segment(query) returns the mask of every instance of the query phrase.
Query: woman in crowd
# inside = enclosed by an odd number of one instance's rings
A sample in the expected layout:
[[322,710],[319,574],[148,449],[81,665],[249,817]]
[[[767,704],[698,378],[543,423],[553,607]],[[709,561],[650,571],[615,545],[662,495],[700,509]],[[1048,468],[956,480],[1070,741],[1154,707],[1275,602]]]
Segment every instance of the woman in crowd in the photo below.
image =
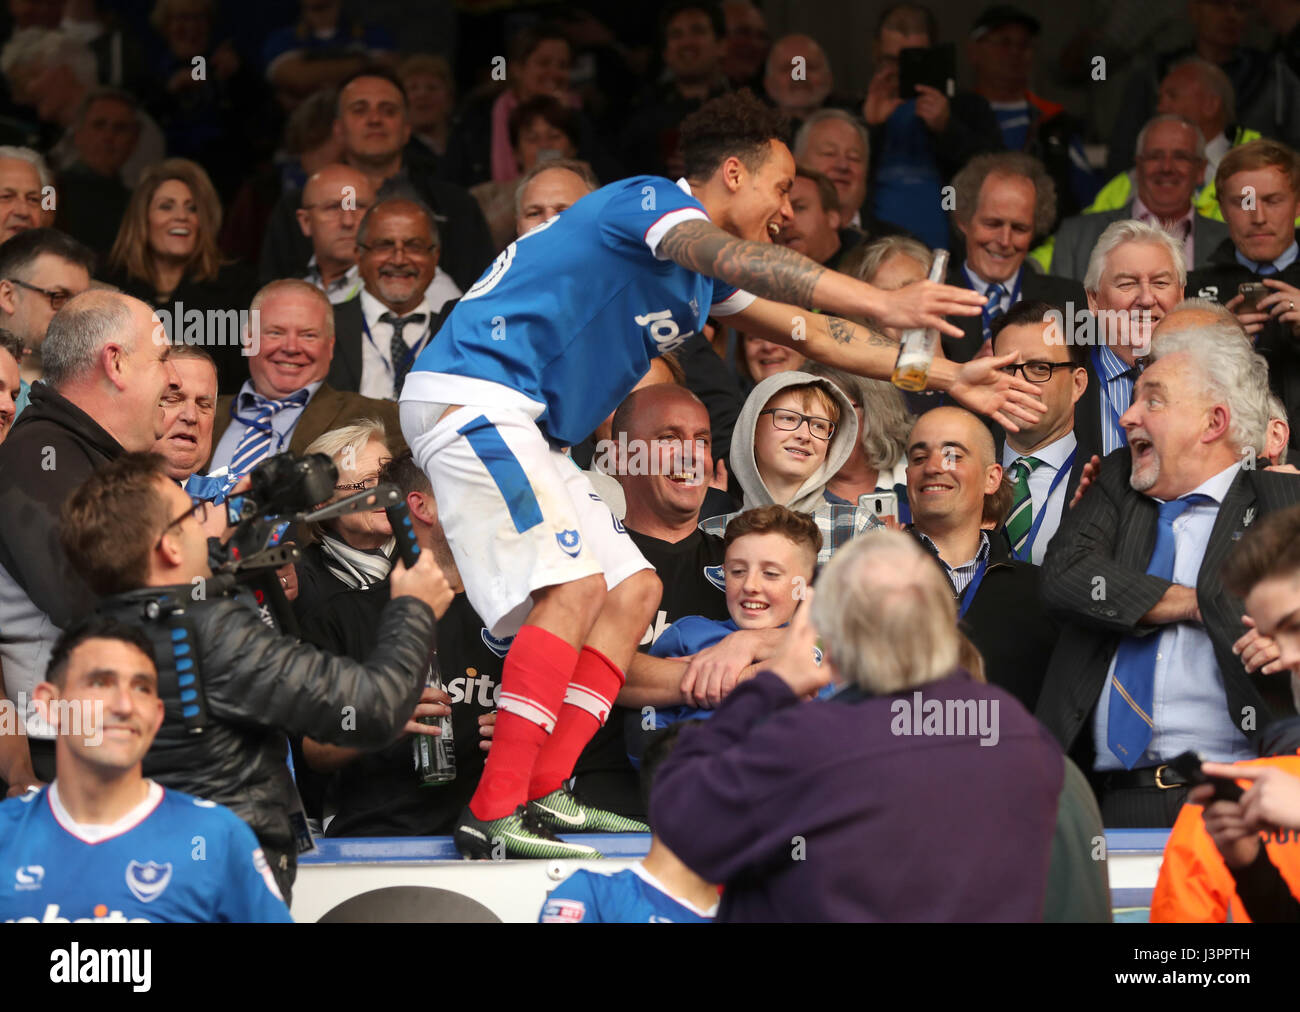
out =
[[217,319],[210,313],[246,312],[257,287],[254,271],[243,264],[224,262],[216,243],[222,220],[221,204],[205,171],[192,161],[170,158],[147,170],[133,194],[108,259],[108,273],[104,280],[167,313],[173,340],[195,343],[202,340],[217,362],[219,391],[233,394],[249,375],[238,329],[227,314]]
[[[529,171],[542,159],[574,159],[577,154],[580,129],[576,113],[553,96],[539,95],[518,105],[509,117],[509,137],[521,174]],[[485,181],[470,188],[470,192],[478,201],[488,223],[496,248],[500,251],[516,238],[516,193],[518,179]]]

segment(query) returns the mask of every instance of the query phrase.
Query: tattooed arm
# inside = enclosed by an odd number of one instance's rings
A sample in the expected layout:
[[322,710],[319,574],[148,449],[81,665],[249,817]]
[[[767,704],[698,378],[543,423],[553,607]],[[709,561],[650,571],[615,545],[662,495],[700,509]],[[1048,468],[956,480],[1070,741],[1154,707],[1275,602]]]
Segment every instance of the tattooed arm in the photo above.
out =
[[793,250],[769,243],[740,239],[702,219],[690,219],[672,227],[659,243],[659,254],[686,268],[725,281],[765,299],[846,315],[869,317],[883,324],[896,327],[929,326],[958,338],[964,333],[957,326],[943,319],[944,315],[977,316],[985,299],[974,291],[923,281],[889,292],[828,269]]
[[[889,380],[898,354],[898,344],[883,333],[833,316],[809,312],[799,307],[758,298],[746,309],[727,318],[746,334],[791,348],[815,360],[870,378]],[[937,357],[930,367],[929,387],[946,391],[971,410],[987,415],[1011,431],[1019,431],[1019,422],[1034,423],[1047,408],[1039,398],[1038,387],[1019,376],[1010,376],[999,369],[1015,360],[1016,353],[999,357],[988,356],[963,364]]]

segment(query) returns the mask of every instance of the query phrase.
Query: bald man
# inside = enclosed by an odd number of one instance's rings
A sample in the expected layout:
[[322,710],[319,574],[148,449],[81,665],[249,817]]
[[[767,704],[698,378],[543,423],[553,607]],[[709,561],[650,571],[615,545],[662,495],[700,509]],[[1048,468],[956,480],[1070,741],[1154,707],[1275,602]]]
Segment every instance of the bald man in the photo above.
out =
[[332,304],[336,305],[354,298],[362,285],[358,270],[355,241],[358,224],[375,199],[375,188],[369,177],[354,167],[341,163],[335,163],[326,166],[309,178],[302,192],[302,205],[296,213],[300,229],[312,242],[313,252],[303,279],[324,291]]
[[1236,143],[1243,143],[1242,135],[1249,133],[1248,139],[1259,136],[1257,132],[1244,130],[1231,124],[1234,113],[1234,91],[1231,82],[1222,69],[1203,59],[1192,58],[1177,65],[1166,74],[1160,85],[1156,112],[1180,115],[1198,127],[1205,141],[1205,155],[1207,162],[1203,177],[1203,184],[1212,184],[1220,158]]
[[520,236],[560,213],[597,188],[594,179],[584,165],[564,159],[561,164],[542,163],[531,170],[520,181],[516,194],[516,236]]
[[1003,480],[1003,468],[996,460],[993,436],[978,417],[964,409],[946,406],[929,410],[917,420],[907,441],[907,487],[913,522],[909,530],[945,571],[969,636],[985,660],[988,680],[1012,693],[1033,712],[1056,637],[1056,625],[1041,608],[1038,567],[1013,558],[1002,535],[981,529],[985,498],[996,493]]

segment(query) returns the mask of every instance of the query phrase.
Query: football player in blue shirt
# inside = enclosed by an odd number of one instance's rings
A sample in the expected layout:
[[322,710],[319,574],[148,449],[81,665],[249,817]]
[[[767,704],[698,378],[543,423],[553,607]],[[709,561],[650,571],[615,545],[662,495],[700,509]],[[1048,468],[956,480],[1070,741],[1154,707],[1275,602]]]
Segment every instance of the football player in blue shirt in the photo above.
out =
[[56,743],[56,779],[43,789],[0,803],[0,922],[291,922],[291,917],[256,839],[246,824],[225,807],[164,788],[142,776],[142,761],[165,717],[151,644],[142,631],[97,615],[64,633],[53,650],[46,680],[33,690],[38,709],[60,731]]
[[[685,923],[712,922],[719,905],[719,889],[689,869],[657,836],[652,836],[649,851],[644,859],[630,869],[612,875],[579,870],[558,885],[548,896],[539,917],[539,923]],[[655,775],[660,765],[671,753],[683,729],[698,721],[686,720],[656,734],[645,750],[641,766],[641,789],[645,810],[649,811],[649,797]]]
[[[889,293],[823,267],[771,239],[794,216],[788,199],[795,172],[780,115],[744,91],[714,99],[684,121],[680,130],[687,178],[633,177],[595,191],[513,242],[462,298],[406,378],[400,401],[403,434],[429,479],[470,601],[496,637],[516,636],[503,671],[496,735],[482,778],[454,836],[465,857],[507,856],[556,858],[597,856],[593,849],[561,841],[553,831],[645,831],[644,825],[578,802],[566,785],[579,754],[607,717],[637,643],[655,614],[661,590],[657,577],[562,448],[583,440],[620,403],[657,357],[680,346],[712,316],[730,316],[741,330],[855,373],[887,379],[897,358],[897,345],[880,332],[800,307],[860,316],[894,327],[929,326],[956,337],[961,332],[944,315],[976,315],[984,298],[973,292],[926,281]],[[935,361],[930,383],[1013,430],[1045,409],[1031,384],[998,371],[1012,356],[957,364]]]

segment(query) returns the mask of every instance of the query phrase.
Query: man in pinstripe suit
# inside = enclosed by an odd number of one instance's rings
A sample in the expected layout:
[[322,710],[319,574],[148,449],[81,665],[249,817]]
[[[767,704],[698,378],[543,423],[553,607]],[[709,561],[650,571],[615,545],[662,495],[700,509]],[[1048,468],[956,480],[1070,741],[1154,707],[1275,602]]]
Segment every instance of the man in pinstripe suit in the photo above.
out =
[[1288,682],[1259,672],[1265,661],[1253,657],[1250,671],[1232,649],[1244,633],[1242,601],[1224,591],[1218,574],[1236,539],[1260,516],[1300,502],[1300,478],[1255,468],[1268,420],[1267,367],[1235,327],[1214,325],[1160,333],[1152,344],[1152,362],[1135,382],[1133,402],[1121,418],[1130,445],[1107,456],[1098,480],[1066,516],[1044,559],[1043,592],[1048,607],[1065,621],[1039,701],[1038,716],[1092,777],[1106,826],[1172,826],[1187,790],[1166,763],[1187,748],[1227,761],[1254,756],[1254,738],[1273,718],[1294,713]]

